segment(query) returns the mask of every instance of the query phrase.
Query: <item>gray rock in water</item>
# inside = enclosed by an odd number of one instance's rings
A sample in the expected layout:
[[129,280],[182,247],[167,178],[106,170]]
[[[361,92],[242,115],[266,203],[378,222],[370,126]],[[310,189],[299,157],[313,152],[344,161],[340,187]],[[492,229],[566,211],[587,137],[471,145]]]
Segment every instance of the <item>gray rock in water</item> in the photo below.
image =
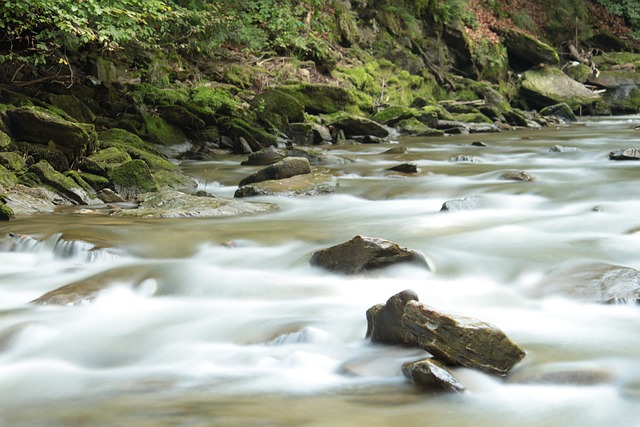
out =
[[285,149],[285,157],[302,157],[307,159],[311,165],[319,166],[338,165],[342,165],[352,163],[352,160],[342,157],[334,155],[323,149],[315,147],[290,147]]
[[450,163],[451,162],[462,162],[475,163],[479,163],[481,162],[480,158],[473,156],[461,155],[457,155],[449,158]]
[[409,301],[404,308],[403,324],[408,331],[413,334],[420,347],[432,354],[437,360],[449,365],[459,365],[496,375],[505,376],[511,368],[521,360],[525,355],[524,351],[509,339],[505,333],[493,325],[471,318],[461,316],[449,315],[439,312],[433,308],[417,301]]
[[425,256],[420,253],[401,246],[388,240],[357,235],[349,241],[314,253],[310,260],[311,265],[316,266],[332,271],[347,274],[356,274],[378,269],[401,263],[413,263],[429,269],[429,264]]
[[284,150],[277,148],[274,146],[269,146],[258,151],[254,153],[250,153],[247,160],[242,162],[241,165],[258,166],[265,166],[270,165],[276,163],[281,160],[285,157]]
[[601,263],[578,265],[559,269],[548,276],[534,291],[533,295],[539,297],[553,295],[559,295],[587,302],[610,303],[640,303],[640,271],[626,267]]
[[540,111],[540,115],[545,116],[549,116],[556,117],[563,120],[576,123],[577,119],[571,108],[565,103],[558,103],[544,108]]
[[404,376],[421,388],[427,391],[463,392],[465,388],[451,373],[447,371],[443,365],[432,359],[428,358],[421,360],[412,362],[408,362],[402,365],[402,371]]
[[402,321],[406,304],[410,301],[419,301],[418,295],[413,290],[405,290],[389,298],[385,304],[379,304],[372,307],[366,312],[367,324],[367,328],[366,337],[371,339],[371,342],[385,344],[395,344],[407,346],[417,346],[417,343],[413,335],[408,332],[404,327]]
[[615,150],[609,153],[609,160],[619,160],[617,161],[626,160],[640,160],[640,148],[625,148],[627,149]]
[[289,157],[258,171],[242,179],[239,184],[240,187],[249,184],[263,181],[283,179],[298,175],[311,173],[311,167],[308,159],[299,157]]
[[363,117],[346,114],[333,121],[331,125],[338,129],[343,130],[346,137],[361,136],[368,135],[383,138],[387,137],[389,135],[389,131],[382,125],[372,120]]
[[457,199],[451,200],[444,202],[441,208],[441,211],[453,211],[470,210],[483,208],[485,204],[483,198],[479,196],[469,196],[462,199]]
[[579,150],[575,147],[567,147],[559,145],[555,145],[549,149],[549,152],[557,152],[561,153],[570,152],[576,152]]
[[535,177],[531,175],[525,171],[509,171],[502,174],[499,178],[506,180],[518,181],[529,182],[535,181]]
[[284,179],[263,181],[242,186],[237,189],[234,195],[237,198],[267,195],[294,196],[310,196],[333,193],[338,185],[338,179],[332,175],[321,173],[308,173],[310,174],[298,175]]

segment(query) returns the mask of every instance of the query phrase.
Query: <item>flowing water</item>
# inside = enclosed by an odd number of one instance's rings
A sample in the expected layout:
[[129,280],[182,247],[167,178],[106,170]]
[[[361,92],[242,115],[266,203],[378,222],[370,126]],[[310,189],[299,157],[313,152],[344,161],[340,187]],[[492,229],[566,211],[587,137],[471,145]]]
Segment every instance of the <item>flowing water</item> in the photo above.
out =
[[[582,264],[607,263],[640,269],[640,162],[611,162],[607,157],[610,150],[638,146],[637,116],[590,120],[567,128],[434,138],[400,138],[392,144],[331,147],[332,153],[356,160],[349,165],[330,167],[339,179],[338,191],[332,195],[302,198],[260,197],[280,205],[278,213],[223,219],[123,219],[65,209],[51,215],[17,219],[1,226],[0,234],[23,233],[36,240],[3,237],[0,241],[0,425],[5,426],[492,426],[640,426],[640,307],[630,304],[600,305],[541,291],[541,284],[556,270]],[[401,376],[401,363],[423,357],[423,351],[374,345],[364,339],[366,309],[405,289],[414,289],[424,302],[446,312],[480,319],[502,328],[528,354],[505,381],[463,368],[452,370],[468,391],[455,395],[422,394]],[[312,252],[349,240],[357,234],[388,239],[428,255],[435,268],[433,272],[408,265],[365,276],[343,277],[308,266]],[[232,196],[238,181],[255,169],[238,165],[244,156],[228,156],[217,161],[185,163],[183,168],[217,196]],[[109,285],[93,302],[72,306],[36,305],[28,303],[54,288],[81,281]],[[475,210],[440,212],[443,201],[481,195],[485,206]],[[384,169],[405,162],[415,162],[421,171],[413,176],[390,173]],[[511,170],[525,170],[536,178],[534,182],[507,181],[500,176]],[[450,162],[457,155],[474,156],[479,162]],[[385,149],[408,146],[406,154],[384,154]],[[567,148],[561,152],[549,151],[557,144]],[[480,139],[487,147],[471,146]]]

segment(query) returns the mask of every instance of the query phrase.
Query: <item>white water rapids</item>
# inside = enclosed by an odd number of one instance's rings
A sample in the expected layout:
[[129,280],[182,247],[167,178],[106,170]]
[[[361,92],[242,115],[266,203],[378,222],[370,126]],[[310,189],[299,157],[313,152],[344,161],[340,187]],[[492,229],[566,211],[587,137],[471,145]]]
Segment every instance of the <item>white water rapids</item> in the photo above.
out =
[[[3,236],[0,255],[0,426],[362,426],[586,427],[640,426],[640,308],[636,305],[603,305],[542,292],[540,286],[556,270],[582,264],[605,263],[640,269],[640,162],[608,161],[610,150],[639,146],[638,116],[593,120],[566,128],[440,138],[403,138],[396,144],[331,147],[332,153],[355,160],[353,164],[330,167],[340,180],[334,195],[296,198],[260,197],[281,206],[277,213],[225,219],[134,220],[66,211],[2,223],[0,234],[21,233],[41,241],[18,245]],[[401,363],[425,356],[423,351],[373,345],[364,339],[366,309],[405,289],[414,289],[423,301],[444,312],[481,319],[503,329],[528,354],[505,381],[463,368],[451,370],[468,390],[460,395],[422,394],[400,374]],[[347,241],[358,234],[388,239],[428,255],[436,269],[432,272],[408,265],[357,278],[334,275],[309,266],[312,252]],[[182,166],[217,196],[232,196],[238,181],[256,168],[238,165],[244,156],[229,156],[214,162],[191,162]],[[85,279],[110,284],[93,302],[75,306],[40,306],[28,303],[53,289]],[[481,195],[486,206],[473,210],[440,213],[443,201]],[[415,177],[389,173],[385,169],[403,162],[416,163],[421,170]],[[513,170],[525,170],[537,179],[532,182],[504,181],[501,174]],[[448,161],[456,155],[476,156],[478,163]],[[407,154],[383,154],[399,144],[410,148]],[[555,145],[576,148],[558,152],[549,151]],[[487,147],[471,146],[480,139]]]

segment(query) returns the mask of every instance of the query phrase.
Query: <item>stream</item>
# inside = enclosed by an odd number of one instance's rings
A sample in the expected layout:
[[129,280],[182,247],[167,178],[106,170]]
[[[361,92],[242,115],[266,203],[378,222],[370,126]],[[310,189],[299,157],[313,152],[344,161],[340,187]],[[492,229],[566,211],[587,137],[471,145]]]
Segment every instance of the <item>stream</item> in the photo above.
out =
[[[580,277],[561,272],[601,263],[640,269],[640,163],[608,160],[610,150],[640,146],[639,116],[593,118],[568,127],[430,138],[399,137],[387,144],[325,147],[332,153],[355,161],[346,165],[326,167],[339,178],[338,190],[332,195],[294,198],[267,196],[250,199],[278,203],[277,213],[229,218],[133,219],[62,209],[53,214],[19,218],[0,225],[0,426],[74,427],[79,426],[368,426],[579,427],[640,425],[640,308],[634,304],[600,304],[548,291],[549,277],[578,282]],[[460,367],[451,370],[467,390],[459,394],[424,394],[402,376],[401,364],[426,356],[421,350],[375,345],[365,339],[366,309],[405,289],[414,289],[425,303],[447,313],[473,317],[496,325],[528,353],[505,380]],[[312,252],[344,242],[359,234],[387,239],[425,254],[434,266],[433,272],[409,264],[361,276],[340,276],[308,265]],[[182,169],[199,180],[199,186],[221,197],[232,197],[239,181],[257,168],[239,165],[247,156],[229,155],[212,162],[183,162]],[[93,302],[72,306],[36,305],[29,302],[56,288],[83,280],[110,284]],[[484,203],[480,209],[440,212],[444,201],[480,195]],[[385,170],[406,162],[416,163],[420,172],[410,176]],[[531,182],[504,180],[502,173],[523,170],[536,178]],[[25,244],[15,244],[9,233],[31,236]],[[385,150],[406,145],[407,153],[387,154]],[[449,161],[454,156],[470,156],[478,161]]]

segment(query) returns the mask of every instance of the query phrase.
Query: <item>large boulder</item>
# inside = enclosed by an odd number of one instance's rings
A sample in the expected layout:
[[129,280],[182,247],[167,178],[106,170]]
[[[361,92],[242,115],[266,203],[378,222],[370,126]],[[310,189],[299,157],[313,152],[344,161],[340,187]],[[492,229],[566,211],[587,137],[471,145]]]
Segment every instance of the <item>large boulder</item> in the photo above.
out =
[[165,189],[158,192],[142,194],[138,198],[139,206],[135,209],[123,209],[115,211],[110,215],[126,217],[159,218],[200,217],[227,217],[272,212],[278,209],[277,205],[270,203],[247,202],[233,199],[208,197],[200,197],[183,193],[175,190]]
[[572,122],[576,122],[577,118],[570,107],[565,103],[560,103],[543,108],[540,112],[540,116],[549,116],[558,118],[565,121]]
[[599,263],[583,265],[574,265],[557,269],[545,278],[533,291],[533,295],[538,297],[551,296],[561,296],[586,302],[605,303],[635,303],[640,302],[640,271],[628,267]]
[[388,240],[357,235],[353,239],[341,244],[315,252],[310,259],[310,264],[331,271],[346,274],[358,274],[402,263],[416,264],[429,269],[429,264],[425,256],[418,252],[399,245]]
[[290,138],[294,145],[302,146],[306,146],[332,143],[333,139],[328,128],[319,124],[313,123],[291,123],[286,129],[286,135]]
[[418,295],[413,290],[405,290],[390,297],[385,304],[379,304],[371,307],[366,311],[367,327],[366,338],[370,338],[372,342],[391,345],[416,346],[417,342],[412,334],[404,328],[402,321],[406,304],[410,301],[419,301]]
[[420,347],[432,354],[437,360],[452,366],[462,366],[483,371],[494,375],[505,376],[513,366],[519,362],[525,355],[524,351],[509,339],[507,335],[495,326],[476,319],[461,316],[445,314],[425,304],[412,300],[406,304],[403,317],[403,325],[414,337]]
[[287,94],[291,96],[304,106],[306,112],[313,114],[331,114],[346,111],[356,114],[360,114],[364,112],[369,112],[373,110],[373,99],[361,92],[337,86],[320,84],[303,84],[282,85],[275,88],[280,92]]
[[549,67],[540,67],[526,71],[522,76],[521,89],[522,96],[535,107],[544,107],[565,102],[573,111],[583,105],[591,104],[601,99],[600,95],[590,90],[585,86],[569,77],[557,68]]
[[263,181],[244,185],[238,188],[233,196],[237,198],[268,195],[293,196],[310,196],[333,193],[338,185],[338,180],[332,175],[317,172],[313,173],[298,175],[283,179]]
[[442,364],[430,358],[409,362],[402,365],[402,371],[405,377],[424,390],[429,391],[463,392],[465,388]]
[[33,107],[20,107],[6,111],[10,121],[12,133],[16,140],[22,140],[27,142],[51,146],[63,152],[71,163],[80,156],[90,154],[95,148],[97,137],[93,125],[75,123],[55,115],[46,110]]
[[158,189],[148,166],[144,161],[137,159],[125,162],[115,167],[109,171],[109,178],[113,183],[117,192],[125,199],[130,200],[134,200],[141,194],[157,191]]
[[287,157],[242,179],[239,184],[240,187],[249,184],[263,181],[283,179],[298,175],[311,173],[311,167],[308,159],[300,157]]
[[258,119],[267,126],[274,127],[284,131],[289,123],[304,122],[304,105],[292,96],[276,89],[262,93],[255,96],[251,103],[251,107],[256,113]]
[[90,108],[76,96],[67,94],[53,94],[49,96],[49,102],[56,107],[60,109],[77,121],[83,123],[91,123],[96,120],[96,116]]
[[331,123],[331,125],[338,129],[342,130],[347,137],[359,136],[363,136],[365,135],[379,137],[383,138],[389,135],[389,130],[382,125],[372,120],[363,117],[352,115],[342,115]]
[[526,33],[515,29],[503,31],[503,42],[506,48],[511,63],[520,69],[543,64],[555,65],[559,64],[559,57],[555,49]]

